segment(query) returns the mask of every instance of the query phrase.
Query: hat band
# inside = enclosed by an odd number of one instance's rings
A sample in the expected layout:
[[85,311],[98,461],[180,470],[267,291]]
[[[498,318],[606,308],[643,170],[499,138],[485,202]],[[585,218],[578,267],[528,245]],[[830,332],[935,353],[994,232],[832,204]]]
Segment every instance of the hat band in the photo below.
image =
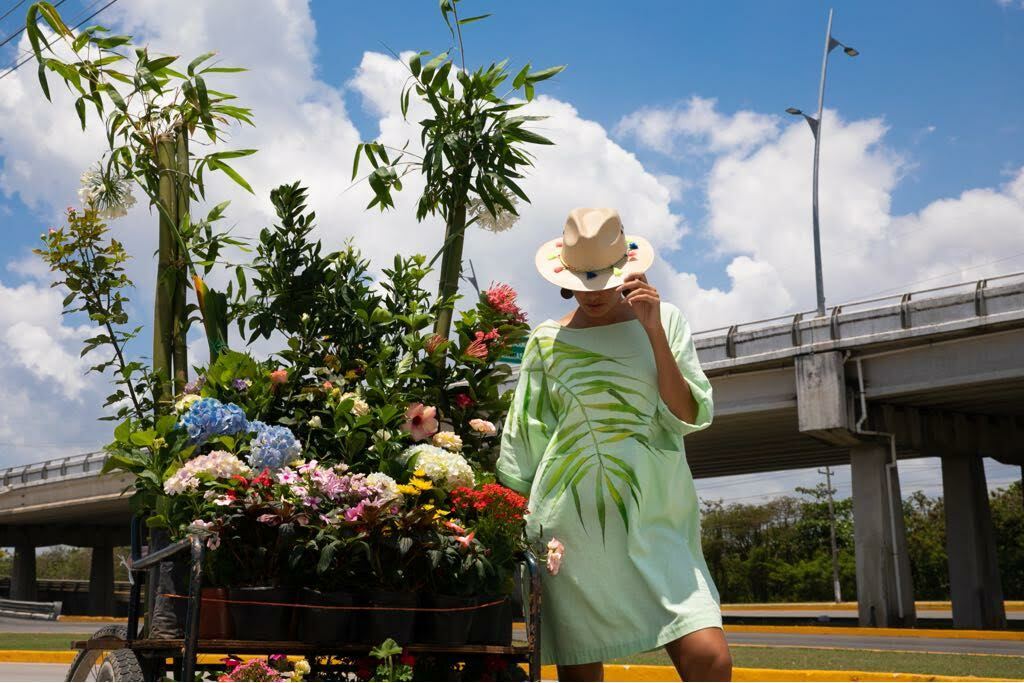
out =
[[635,252],[638,248],[637,242],[629,242],[623,256],[611,264],[602,268],[590,269],[583,269],[575,268],[566,263],[560,251],[555,255],[561,265],[555,267],[555,272],[559,272],[564,269],[576,274],[585,274],[586,279],[593,279],[600,273],[611,269],[614,276],[622,275],[621,266],[631,260],[635,260]]

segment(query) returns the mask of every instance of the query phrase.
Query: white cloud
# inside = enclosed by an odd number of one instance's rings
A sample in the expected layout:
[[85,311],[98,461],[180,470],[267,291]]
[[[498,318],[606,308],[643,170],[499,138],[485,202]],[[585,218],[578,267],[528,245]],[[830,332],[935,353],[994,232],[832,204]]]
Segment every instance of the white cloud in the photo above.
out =
[[743,151],[774,137],[779,129],[779,117],[748,111],[742,111],[730,116],[722,114],[716,110],[717,99],[692,96],[688,101],[670,109],[656,108],[645,108],[629,114],[617,124],[616,133],[621,136],[634,137],[641,146],[669,153],[677,151],[681,142],[686,144],[686,151],[699,151],[706,150],[713,153]]

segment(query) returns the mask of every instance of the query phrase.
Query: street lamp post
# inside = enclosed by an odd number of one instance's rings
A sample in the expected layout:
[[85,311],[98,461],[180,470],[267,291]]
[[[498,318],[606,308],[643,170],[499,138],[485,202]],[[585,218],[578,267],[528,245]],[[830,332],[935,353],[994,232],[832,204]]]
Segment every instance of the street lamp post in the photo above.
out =
[[821,128],[828,59],[830,52],[836,47],[843,47],[845,53],[851,57],[855,57],[860,53],[855,49],[845,45],[834,38],[831,33],[833,10],[829,10],[819,90],[817,116],[813,117],[792,106],[785,111],[790,114],[804,117],[811,129],[815,139],[814,150],[812,188],[812,214],[817,304],[818,317],[825,316],[825,299],[823,285],[823,275],[821,254],[818,201],[819,158],[820,154]]

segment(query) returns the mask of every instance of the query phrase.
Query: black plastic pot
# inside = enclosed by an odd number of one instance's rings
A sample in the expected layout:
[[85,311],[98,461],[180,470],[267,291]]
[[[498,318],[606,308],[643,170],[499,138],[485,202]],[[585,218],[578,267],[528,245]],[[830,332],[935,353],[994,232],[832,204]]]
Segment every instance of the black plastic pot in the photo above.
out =
[[[298,607],[296,617],[298,626],[297,631],[298,638],[306,643],[343,642],[351,641],[353,637],[353,628],[356,622],[356,615],[366,612],[341,609],[318,609],[314,607]],[[324,592],[306,588],[299,591],[298,602],[303,605],[322,605],[326,607],[352,607],[355,603],[355,596],[347,592]]]
[[233,587],[228,589],[229,599],[229,609],[233,626],[234,638],[241,640],[281,641],[292,640],[294,628],[294,608],[290,605],[294,602],[295,594],[291,588],[273,587]]
[[465,645],[468,639],[476,610],[472,609],[478,602],[477,598],[439,595],[424,595],[421,599],[421,607],[436,611],[424,611],[419,614],[416,631],[418,643],[452,646]]
[[369,591],[362,597],[365,605],[381,609],[368,610],[364,612],[366,616],[364,629],[359,629],[355,636],[363,643],[378,645],[390,637],[401,645],[409,644],[412,640],[417,616],[417,596],[413,593],[382,591]]
[[512,640],[513,622],[513,607],[511,599],[506,595],[480,596],[478,604],[485,605],[489,603],[498,602],[498,604],[479,607],[475,613],[468,640],[468,644],[481,645],[496,645],[509,646]]

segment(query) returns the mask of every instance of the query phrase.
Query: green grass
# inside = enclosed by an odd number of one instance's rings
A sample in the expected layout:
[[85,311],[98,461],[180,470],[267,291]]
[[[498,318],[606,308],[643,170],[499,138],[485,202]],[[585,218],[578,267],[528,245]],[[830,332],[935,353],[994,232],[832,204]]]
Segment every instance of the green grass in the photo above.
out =
[[71,641],[88,639],[90,634],[86,633],[0,633],[0,650],[70,650]]
[[[1024,657],[993,655],[938,654],[902,651],[887,652],[846,649],[829,649],[765,646],[731,645],[734,666],[742,668],[845,670],[910,673],[958,676],[970,675],[985,678],[1024,678]],[[613,663],[671,665],[671,661],[662,650],[617,660]]]

